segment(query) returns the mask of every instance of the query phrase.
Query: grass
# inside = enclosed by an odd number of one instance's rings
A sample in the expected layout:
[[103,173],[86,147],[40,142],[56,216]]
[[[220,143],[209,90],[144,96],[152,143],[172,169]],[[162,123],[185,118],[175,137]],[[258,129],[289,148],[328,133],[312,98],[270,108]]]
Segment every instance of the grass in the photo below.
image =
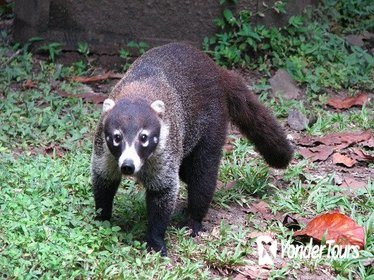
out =
[[[194,276],[203,273],[201,264],[192,263],[188,266],[177,265],[169,272],[169,260],[161,257],[157,254],[147,254],[139,234],[144,232],[144,204],[143,195],[138,193],[131,187],[123,189],[116,201],[116,207],[127,210],[128,214],[120,218],[132,224],[133,228],[128,232],[121,229],[117,213],[112,224],[93,221],[94,212],[89,177],[89,154],[85,152],[70,152],[64,158],[56,159],[40,156],[34,157],[22,156],[16,159],[2,156],[1,165],[7,168],[1,170],[1,178],[8,178],[2,185],[1,219],[2,227],[0,231],[1,247],[0,269],[2,278],[40,278],[47,279],[55,277],[64,278],[97,278],[120,277],[128,279],[135,278],[170,279]],[[122,204],[126,200],[130,204]]]
[[[293,240],[292,231],[276,220],[265,220],[255,213],[243,213],[244,209],[259,199],[268,203],[272,213],[286,213],[310,218],[320,213],[337,209],[350,216],[366,228],[366,243],[359,259],[333,260],[324,259],[314,260],[291,259],[282,267],[273,267],[270,271],[269,279],[300,277],[306,271],[312,275],[324,267],[339,279],[371,279],[374,272],[368,261],[374,255],[374,241],[372,233],[374,222],[373,180],[368,180],[367,187],[350,193],[334,184],[332,173],[327,177],[317,171],[319,166],[310,163],[296,155],[297,160],[285,171],[276,173],[269,169],[246,140],[233,136],[234,151],[224,153],[218,179],[224,184],[215,194],[212,208],[219,213],[229,213],[238,207],[244,221],[236,222],[237,213],[226,214],[229,218],[210,222],[206,233],[197,238],[191,238],[187,229],[174,226],[179,217],[177,213],[167,232],[169,258],[147,253],[143,239],[146,228],[144,190],[132,181],[124,180],[115,199],[114,216],[111,223],[94,221],[94,202],[92,197],[89,166],[93,131],[101,109],[80,99],[59,96],[58,90],[79,93],[85,89],[79,84],[69,82],[69,77],[80,73],[75,64],[71,67],[37,60],[23,47],[0,43],[0,100],[0,191],[2,195],[0,202],[0,278],[11,279],[78,279],[82,278],[141,279],[205,279],[234,277],[238,271],[257,264],[257,255],[253,231],[272,231],[278,240]],[[326,87],[338,89],[343,88],[354,94],[359,90],[356,82],[343,83],[338,70],[333,77],[323,75],[334,69],[345,71],[352,71],[360,63],[366,64],[369,59],[355,61],[349,69],[340,57],[348,52],[362,55],[363,50],[337,48],[338,55],[317,71],[313,67],[316,59],[341,43],[341,35],[335,34],[320,42],[321,50],[314,51],[311,61],[299,44],[292,45],[295,52],[291,62],[308,63],[311,73],[319,72],[315,81],[312,74],[308,79],[298,79],[309,90],[306,99],[297,101],[269,98],[266,79],[255,85],[262,99],[278,118],[285,119],[290,108],[296,108],[309,117],[315,117],[316,121],[310,124],[305,133],[313,135],[323,135],[329,132],[374,129],[373,108],[372,104],[356,109],[340,112],[326,109],[325,104],[328,96],[322,89]],[[295,30],[296,21],[293,27],[275,33],[278,39],[295,37],[296,41],[301,39],[300,26]],[[370,15],[362,14],[366,21],[359,26],[350,20],[340,33],[367,28]],[[258,69],[285,66],[275,63],[276,57],[257,63]],[[364,67],[363,79],[366,89],[374,88],[367,80],[373,71]],[[337,19],[328,13],[329,19],[334,26],[340,26],[344,17]],[[89,56],[88,46],[81,43],[80,51]],[[8,55],[21,50],[13,61],[8,62]],[[322,25],[316,32],[320,35],[328,28]],[[341,8],[332,0],[327,2],[330,7]],[[185,201],[185,192],[181,191],[181,199]],[[224,186],[236,182],[231,188]],[[303,35],[312,30],[307,28]],[[295,67],[294,78],[298,75]]]

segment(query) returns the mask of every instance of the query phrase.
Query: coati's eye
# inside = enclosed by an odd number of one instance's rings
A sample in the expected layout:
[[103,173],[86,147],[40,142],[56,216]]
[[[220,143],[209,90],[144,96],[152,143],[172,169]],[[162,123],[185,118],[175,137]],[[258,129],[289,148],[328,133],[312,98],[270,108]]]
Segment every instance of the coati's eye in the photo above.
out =
[[116,134],[115,136],[114,134],[114,139],[117,143],[118,142],[121,140],[121,135]]
[[119,144],[120,143],[122,139],[122,135],[120,134],[116,134],[118,133],[114,134],[113,138],[114,142],[114,143]]
[[143,144],[147,142],[148,138],[149,137],[145,134],[143,134],[140,136],[140,140]]

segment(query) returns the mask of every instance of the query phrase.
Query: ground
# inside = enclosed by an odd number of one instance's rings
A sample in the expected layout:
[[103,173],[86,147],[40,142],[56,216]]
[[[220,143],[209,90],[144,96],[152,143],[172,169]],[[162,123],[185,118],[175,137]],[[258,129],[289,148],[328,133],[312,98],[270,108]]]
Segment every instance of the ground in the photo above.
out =
[[[121,69],[104,69],[90,61],[84,54],[65,53],[52,63],[49,56],[34,54],[10,41],[12,20],[5,17],[0,24],[4,30],[0,51],[1,78],[0,83],[0,172],[2,197],[0,204],[0,278],[54,278],[197,279],[265,279],[269,278],[306,279],[332,279],[339,278],[372,279],[374,243],[372,237],[374,205],[373,147],[369,139],[352,139],[344,134],[341,142],[332,140],[331,133],[367,132],[372,136],[374,127],[373,104],[373,87],[326,88],[318,95],[308,93],[308,85],[299,83],[300,94],[295,100],[273,93],[269,84],[269,77],[276,74],[275,69],[266,74],[258,69],[241,72],[249,86],[280,120],[295,149],[295,156],[288,169],[280,171],[269,169],[250,144],[232,126],[225,146],[216,193],[210,210],[204,222],[205,232],[195,238],[190,238],[188,228],[179,228],[180,214],[185,206],[186,191],[182,188],[173,220],[167,232],[168,257],[164,258],[157,254],[147,252],[143,240],[146,226],[144,191],[136,182],[125,179],[115,199],[113,220],[109,223],[93,221],[94,209],[89,170],[93,131],[100,114],[102,100],[118,80],[119,75],[107,75],[103,81],[77,83],[77,76],[96,76],[112,70],[121,73]],[[258,264],[257,236],[267,234],[279,241],[300,241],[292,235],[297,227],[302,227],[318,214],[337,210],[351,217],[360,225],[365,226],[366,242],[359,259],[293,259],[280,257],[280,248],[272,266]],[[321,147],[320,142],[311,140],[326,136],[330,146],[334,152],[353,157],[356,149],[367,155],[356,158],[352,167],[332,162],[332,154],[320,160],[307,159],[301,151]],[[354,96],[363,91],[369,99],[363,104],[342,110],[326,105],[331,98]],[[309,120],[307,129],[297,130],[290,128],[289,113],[290,109],[296,109]],[[77,57],[83,60],[85,71],[75,64]],[[287,221],[293,217],[293,228]],[[350,142],[346,147],[338,146]]]

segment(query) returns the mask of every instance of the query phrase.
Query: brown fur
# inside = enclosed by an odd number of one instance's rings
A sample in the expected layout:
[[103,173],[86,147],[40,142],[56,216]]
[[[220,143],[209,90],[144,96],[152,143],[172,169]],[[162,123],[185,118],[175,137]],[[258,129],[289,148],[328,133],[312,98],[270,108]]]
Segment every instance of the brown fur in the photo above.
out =
[[[179,178],[188,184],[188,223],[192,228],[194,236],[202,229],[202,221],[207,212],[214,193],[222,151],[226,136],[228,123],[230,119],[250,141],[251,140],[269,165],[278,168],[286,168],[292,157],[292,150],[281,127],[272,115],[249,90],[241,77],[216,65],[207,55],[188,45],[175,43],[152,49],[135,61],[121,81],[114,88],[110,96],[115,104],[112,110],[104,113],[97,128],[95,143],[92,160],[92,170],[96,209],[102,208],[100,219],[110,219],[114,194],[118,186],[121,173],[117,163],[118,159],[107,149],[103,126],[109,131],[119,129],[125,133],[131,129],[138,132],[138,124],[146,124],[150,113],[144,113],[144,106],[150,106],[159,99],[164,103],[165,110],[160,119],[160,141],[150,157],[144,160],[144,164],[136,175],[146,190],[146,195],[148,222],[147,240],[149,247],[166,255],[166,248],[164,240],[165,231],[174,207],[179,187]],[[113,123],[119,123],[118,127],[108,127],[107,116]]]
[[242,133],[252,142],[269,165],[276,168],[286,168],[292,158],[293,150],[285,136],[284,131],[268,109],[261,104],[256,97],[249,91],[241,77],[232,71],[222,70],[222,85],[227,96],[228,100],[229,112],[231,119],[239,128]]

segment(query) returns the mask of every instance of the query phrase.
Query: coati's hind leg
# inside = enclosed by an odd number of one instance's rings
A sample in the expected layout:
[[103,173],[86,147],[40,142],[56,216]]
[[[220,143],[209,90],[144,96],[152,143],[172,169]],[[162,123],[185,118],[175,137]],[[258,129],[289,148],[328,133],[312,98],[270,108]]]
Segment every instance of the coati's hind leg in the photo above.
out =
[[187,183],[188,191],[188,224],[192,230],[192,236],[196,236],[202,229],[202,221],[207,213],[215,191],[219,165],[221,157],[225,136],[213,137],[216,139],[209,138],[212,134],[208,133],[206,139],[202,139],[198,145],[194,149],[189,156],[184,159],[180,171],[181,179]]

